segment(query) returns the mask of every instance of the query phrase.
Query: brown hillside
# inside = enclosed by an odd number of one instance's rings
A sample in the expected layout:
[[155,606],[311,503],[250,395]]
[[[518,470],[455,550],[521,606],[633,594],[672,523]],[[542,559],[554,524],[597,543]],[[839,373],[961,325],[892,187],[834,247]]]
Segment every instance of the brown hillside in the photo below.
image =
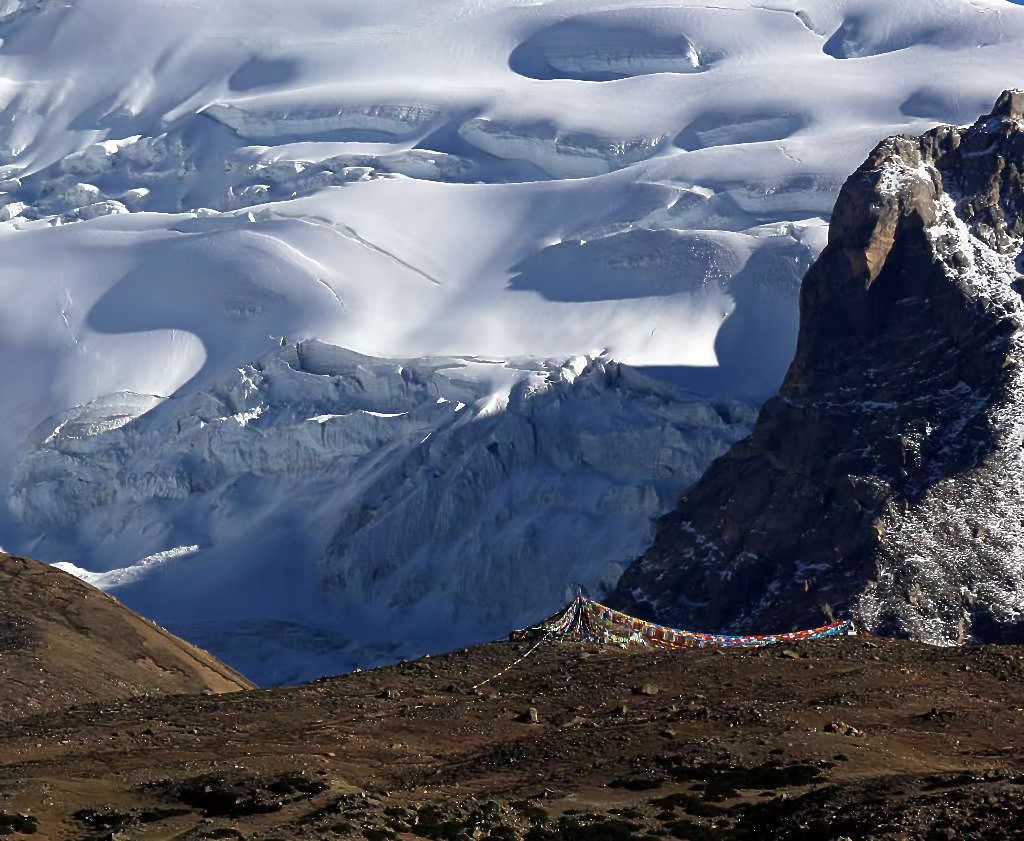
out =
[[143,618],[95,588],[67,574],[33,560],[0,553],[0,719],[6,720],[80,703],[149,694],[227,692],[251,688],[252,683],[208,653],[189,644]]

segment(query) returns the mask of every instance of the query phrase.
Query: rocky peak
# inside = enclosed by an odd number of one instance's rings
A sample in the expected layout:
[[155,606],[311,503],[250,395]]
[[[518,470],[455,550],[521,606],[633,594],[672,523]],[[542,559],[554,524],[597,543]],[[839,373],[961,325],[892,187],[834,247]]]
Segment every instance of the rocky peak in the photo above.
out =
[[1014,119],[1024,119],[1024,91],[1016,89],[1004,91],[997,100],[993,109],[992,116]]
[[967,127],[940,126],[919,137],[892,137],[881,142],[842,188],[834,210],[828,245],[803,281],[798,349],[779,396],[765,404],[754,433],[719,459],[661,524],[654,546],[628,570],[613,598],[617,605],[667,622],[717,630],[772,630],[798,626],[838,613],[853,613],[871,630],[906,634],[934,642],[1024,637],[1024,497],[1022,493],[1024,421],[1022,284],[1016,265],[1024,235],[1024,92],[1006,91],[989,114]]

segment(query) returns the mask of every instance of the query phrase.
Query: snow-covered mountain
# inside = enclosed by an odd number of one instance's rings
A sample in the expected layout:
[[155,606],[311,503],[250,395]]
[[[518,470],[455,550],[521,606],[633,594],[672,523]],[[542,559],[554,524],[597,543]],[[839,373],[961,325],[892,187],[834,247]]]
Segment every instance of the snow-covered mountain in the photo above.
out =
[[971,119],[1019,78],[1024,9],[1006,0],[695,2],[468,0],[302,0],[0,0],[0,239],[0,354],[7,402],[0,448],[0,544],[77,566],[121,597],[263,680],[289,679],[485,637],[550,610],[573,584],[602,590],[643,546],[675,496],[752,423],[749,409],[776,390],[795,347],[798,279],[825,243],[826,221],[841,182],[882,136]]
[[[117,555],[141,561],[103,572],[62,566],[218,651],[264,681],[283,681],[493,638],[534,621],[538,606],[566,600],[576,586],[607,590],[653,536],[652,524],[715,457],[748,431],[754,412],[739,402],[698,400],[607,359],[503,362],[463,359],[384,360],[312,341],[278,349],[211,386],[165,400],[136,393],[112,394],[52,418],[37,429],[14,472],[10,502],[14,515],[67,557],[78,547],[91,547],[90,560]],[[156,546],[173,548],[147,555]]]

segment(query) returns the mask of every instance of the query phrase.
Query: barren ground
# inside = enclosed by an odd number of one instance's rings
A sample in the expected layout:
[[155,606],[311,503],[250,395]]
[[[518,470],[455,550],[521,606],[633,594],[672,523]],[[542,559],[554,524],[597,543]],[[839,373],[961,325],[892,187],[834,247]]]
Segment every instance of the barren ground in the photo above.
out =
[[475,693],[468,688],[518,655],[526,643],[499,643],[302,686],[219,695],[154,696],[81,706],[0,724],[0,830],[32,829],[45,839],[310,839],[343,838],[646,839],[1014,838],[1024,836],[1024,647],[937,649],[903,641],[845,638],[756,651],[627,651],[551,643],[495,683]]

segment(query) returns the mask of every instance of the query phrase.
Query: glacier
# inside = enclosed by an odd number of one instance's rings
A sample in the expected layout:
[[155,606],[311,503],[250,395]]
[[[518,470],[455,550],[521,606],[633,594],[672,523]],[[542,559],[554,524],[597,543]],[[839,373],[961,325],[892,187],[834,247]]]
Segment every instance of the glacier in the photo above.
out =
[[576,586],[601,593],[646,545],[658,517],[753,420],[757,405],[776,390],[795,348],[799,279],[823,246],[838,186],[881,137],[969,120],[1018,79],[1024,8],[1007,0],[935,0],[924,5],[842,0],[654,4],[637,0],[306,1],[299,5],[263,0],[0,0],[0,295],[0,352],[7,402],[0,442],[0,544],[73,570],[263,682],[289,681],[485,639],[549,612]]
[[[42,535],[47,556],[89,549],[82,561],[60,565],[228,656],[263,682],[290,682],[327,670],[360,666],[501,635],[512,624],[529,624],[539,603],[614,586],[627,559],[639,554],[653,534],[653,522],[716,456],[748,431],[755,412],[742,402],[696,398],[606,358],[492,361],[471,358],[384,360],[312,340],[283,346],[209,387],[178,398],[119,392],[49,418],[36,429],[13,473],[10,507],[18,520]],[[253,629],[263,627],[269,639],[285,620],[301,660],[252,643]],[[109,559],[138,557],[154,544],[175,547],[121,568],[90,571]]]

